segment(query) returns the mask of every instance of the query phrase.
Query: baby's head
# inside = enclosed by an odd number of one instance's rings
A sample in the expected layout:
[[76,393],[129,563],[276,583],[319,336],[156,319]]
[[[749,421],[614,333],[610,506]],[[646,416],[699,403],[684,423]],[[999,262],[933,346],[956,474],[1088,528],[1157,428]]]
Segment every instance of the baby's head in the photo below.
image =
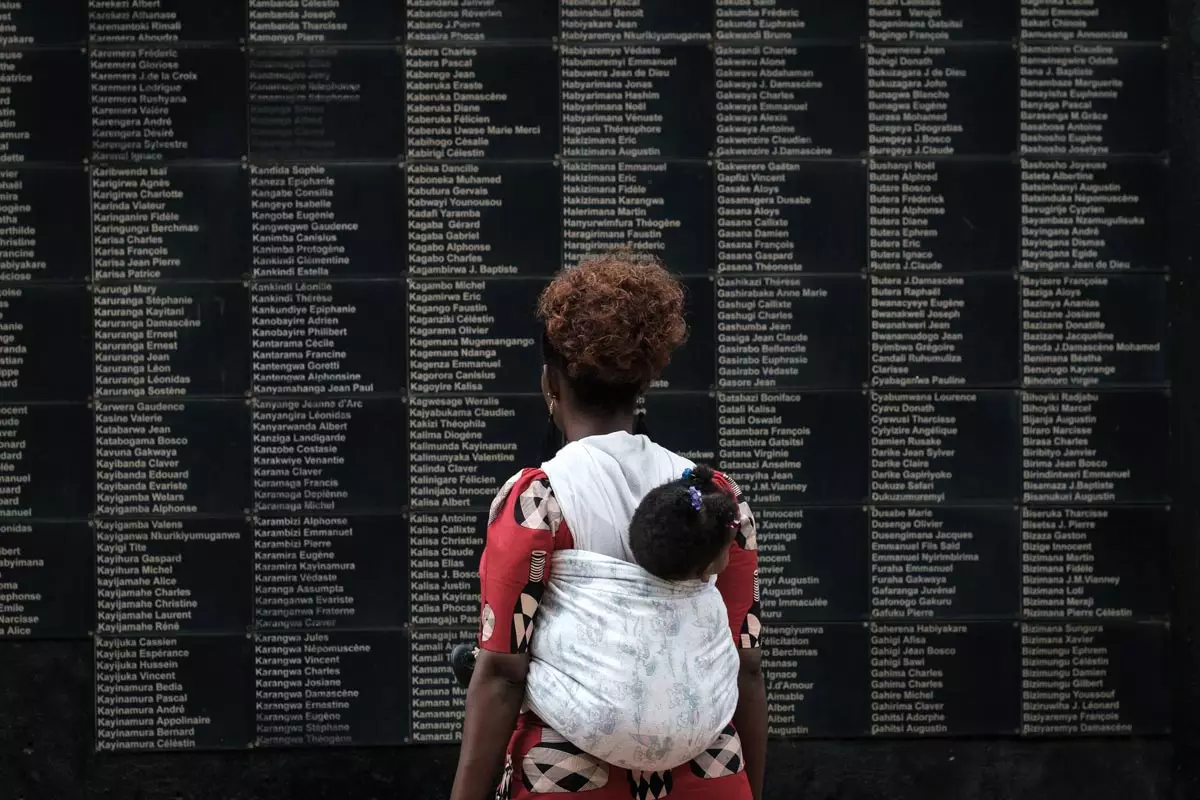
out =
[[714,484],[714,471],[706,465],[697,465],[681,478],[652,490],[643,500],[635,512],[630,527],[630,546],[637,563],[644,569],[657,577],[668,580],[683,580],[703,578],[720,573],[728,563],[729,550],[737,531],[739,509],[734,497]]

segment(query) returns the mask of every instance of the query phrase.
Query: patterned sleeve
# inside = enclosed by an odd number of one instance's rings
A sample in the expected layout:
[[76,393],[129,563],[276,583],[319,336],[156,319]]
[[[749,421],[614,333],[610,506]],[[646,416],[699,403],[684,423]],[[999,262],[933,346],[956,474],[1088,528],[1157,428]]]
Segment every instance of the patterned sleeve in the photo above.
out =
[[755,518],[736,483],[721,473],[717,473],[716,482],[734,494],[740,513],[740,525],[734,544],[731,548],[728,566],[717,578],[717,587],[725,601],[728,610],[730,627],[737,646],[742,649],[759,648],[761,634],[760,587]]
[[556,549],[570,549],[572,541],[547,477],[540,469],[526,469],[509,479],[496,496],[490,509],[485,546],[480,566],[481,604],[479,647],[489,651],[508,654],[526,653],[530,645],[536,615],[543,593],[549,556]]

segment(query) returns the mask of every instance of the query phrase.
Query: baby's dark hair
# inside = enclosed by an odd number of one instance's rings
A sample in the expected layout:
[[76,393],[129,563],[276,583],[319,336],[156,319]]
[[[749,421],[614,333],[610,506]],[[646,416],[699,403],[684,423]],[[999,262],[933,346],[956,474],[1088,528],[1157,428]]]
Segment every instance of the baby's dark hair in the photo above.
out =
[[[707,567],[713,563],[735,535],[739,511],[734,498],[714,482],[714,471],[706,465],[698,464],[683,477],[652,490],[642,501],[634,513],[630,528],[630,546],[637,563],[644,569],[657,577],[668,580],[684,580],[699,577]],[[700,509],[695,507],[698,493]]]

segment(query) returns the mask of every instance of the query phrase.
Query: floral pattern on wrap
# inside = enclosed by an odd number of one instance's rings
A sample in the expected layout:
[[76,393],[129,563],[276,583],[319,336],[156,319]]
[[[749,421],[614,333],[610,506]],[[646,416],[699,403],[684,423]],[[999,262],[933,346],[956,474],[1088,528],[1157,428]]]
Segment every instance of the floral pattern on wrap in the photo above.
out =
[[531,711],[575,746],[616,766],[647,771],[672,769],[699,756],[722,734],[736,710],[739,661],[728,627],[728,614],[723,598],[711,581],[669,582],[654,577],[636,565],[590,552],[568,550],[554,553],[539,615],[538,636],[534,639],[526,693]]

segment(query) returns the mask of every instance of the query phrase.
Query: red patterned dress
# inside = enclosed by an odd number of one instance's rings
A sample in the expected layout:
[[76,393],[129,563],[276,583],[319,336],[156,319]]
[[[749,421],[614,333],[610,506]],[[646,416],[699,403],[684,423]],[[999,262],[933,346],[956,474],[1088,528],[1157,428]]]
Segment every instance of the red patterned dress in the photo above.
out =
[[[527,711],[521,715],[509,746],[504,775],[495,800],[526,800],[540,795],[597,800],[749,800],[751,793],[744,769],[740,738],[730,725],[700,757],[668,772],[642,773],[607,764],[579,750]],[[480,573],[482,593],[479,645],[482,649],[507,654],[528,652],[545,584],[547,562],[552,551],[574,548],[574,542],[545,472],[528,468],[507,481],[492,505]],[[758,566],[755,522],[735,483],[718,474],[717,482],[736,496],[743,519],[725,571],[718,578],[717,584],[728,609],[731,634],[740,649],[759,647]]]

